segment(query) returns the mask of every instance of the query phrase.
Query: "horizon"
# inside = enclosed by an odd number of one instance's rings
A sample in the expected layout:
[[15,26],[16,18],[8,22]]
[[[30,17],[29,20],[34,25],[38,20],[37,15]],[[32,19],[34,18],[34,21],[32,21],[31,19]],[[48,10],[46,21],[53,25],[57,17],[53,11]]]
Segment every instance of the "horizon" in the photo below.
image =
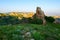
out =
[[44,12],[46,15],[53,16],[57,15],[60,16],[60,10],[59,12],[60,8],[60,0],[37,0],[39,1],[35,0],[0,0],[0,13],[3,12],[1,13],[10,12],[35,12],[37,6],[41,7],[41,8]]

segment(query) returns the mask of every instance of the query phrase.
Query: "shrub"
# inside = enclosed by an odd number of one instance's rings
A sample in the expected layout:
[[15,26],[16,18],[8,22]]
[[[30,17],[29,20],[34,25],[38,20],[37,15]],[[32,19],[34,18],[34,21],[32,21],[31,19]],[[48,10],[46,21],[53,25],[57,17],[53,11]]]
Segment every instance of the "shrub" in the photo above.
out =
[[0,25],[5,24],[16,24],[20,23],[20,21],[17,17],[13,16],[7,16],[3,17],[4,16],[0,17],[1,18],[0,21]]
[[21,22],[23,23],[27,23],[38,24],[42,24],[42,20],[37,18],[32,18],[34,19],[28,18],[22,18]]
[[28,18],[23,17],[21,21],[21,23],[29,23],[29,22]]
[[53,23],[55,19],[53,17],[49,16],[50,17],[45,16],[46,21],[52,23]]
[[42,20],[37,18],[35,18],[31,20],[31,23],[36,24],[42,24]]

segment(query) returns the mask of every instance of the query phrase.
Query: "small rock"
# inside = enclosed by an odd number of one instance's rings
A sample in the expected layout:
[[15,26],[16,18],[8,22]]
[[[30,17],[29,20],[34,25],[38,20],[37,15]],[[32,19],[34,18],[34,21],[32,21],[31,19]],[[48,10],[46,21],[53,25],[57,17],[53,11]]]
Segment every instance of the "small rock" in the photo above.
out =
[[31,33],[29,32],[28,31],[25,35],[25,37],[31,37]]
[[33,38],[29,40],[35,40]]

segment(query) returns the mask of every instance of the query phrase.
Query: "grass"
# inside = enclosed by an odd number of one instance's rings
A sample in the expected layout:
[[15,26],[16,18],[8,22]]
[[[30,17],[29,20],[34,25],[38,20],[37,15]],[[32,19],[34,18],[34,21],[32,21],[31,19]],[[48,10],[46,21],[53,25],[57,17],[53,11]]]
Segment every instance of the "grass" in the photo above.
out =
[[31,37],[29,37],[30,38],[28,39],[32,38],[35,40],[60,40],[60,24],[58,24],[48,23],[47,25],[43,26],[44,25],[32,24],[22,24],[10,25],[0,25],[0,40],[27,40],[24,38],[28,38],[27,39],[29,38],[27,37],[21,37],[24,35],[28,32],[32,33],[31,34]]

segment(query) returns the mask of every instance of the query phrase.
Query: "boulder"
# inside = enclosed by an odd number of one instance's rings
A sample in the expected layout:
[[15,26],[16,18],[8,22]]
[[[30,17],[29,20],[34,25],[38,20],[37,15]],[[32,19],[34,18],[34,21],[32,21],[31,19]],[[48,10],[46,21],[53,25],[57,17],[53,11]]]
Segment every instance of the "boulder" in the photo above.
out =
[[38,8],[37,6],[35,15],[33,15],[33,18],[37,18],[36,17],[39,19],[42,19],[43,23],[44,26],[46,24],[45,15],[41,8],[39,6]]

